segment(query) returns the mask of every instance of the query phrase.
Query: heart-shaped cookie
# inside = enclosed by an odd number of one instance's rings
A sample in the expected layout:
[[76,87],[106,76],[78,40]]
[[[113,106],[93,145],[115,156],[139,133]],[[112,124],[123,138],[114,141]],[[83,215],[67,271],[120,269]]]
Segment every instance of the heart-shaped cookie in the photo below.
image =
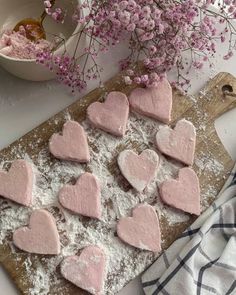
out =
[[167,180],[162,183],[160,187],[160,194],[163,201],[167,204],[171,206],[186,212],[197,215],[200,215],[200,195],[199,180],[196,174],[193,169],[186,167],[179,170],[178,179],[173,179]]
[[159,164],[159,157],[155,151],[147,149],[143,151],[139,156],[131,150],[125,150],[120,153],[118,157],[118,164],[121,171],[123,175],[134,188],[139,192],[143,191],[154,178]]
[[72,121],[67,121],[64,125],[62,135],[58,134],[53,134],[49,142],[49,149],[52,154],[58,159],[74,161],[84,163],[88,162],[90,160],[89,149],[87,140],[87,136],[82,126],[78,122]]
[[70,256],[64,259],[61,265],[61,272],[63,277],[71,282],[77,286],[87,291],[92,294],[97,295],[102,295],[103,288],[106,271],[106,258],[105,254],[103,250],[96,246],[88,246],[82,250],[80,256]]
[[126,128],[129,112],[129,103],[127,98],[125,94],[118,92],[114,91],[109,93],[104,103],[96,102],[93,103],[88,107],[87,112],[88,118],[93,125],[103,130],[116,136],[122,136],[126,133]]
[[16,230],[13,235],[13,241],[16,246],[22,250],[32,253],[39,254],[51,255],[55,255],[60,253],[60,241],[59,236],[54,218],[50,213],[45,210],[36,210],[30,215],[29,227],[22,227]]
[[174,129],[169,128],[171,127],[165,126],[160,128],[156,135],[156,144],[158,148],[162,153],[175,159],[187,165],[192,165],[194,160],[195,147],[196,141],[196,131],[194,125],[190,122],[184,119],[178,121]]
[[75,185],[66,185],[60,190],[59,195],[59,200],[62,206],[76,213],[86,216],[101,219],[101,191],[99,183],[97,179],[93,174],[89,173],[83,173],[78,179]]
[[134,208],[133,211],[132,217],[127,217],[120,219],[117,225],[117,233],[120,239],[129,244],[137,248],[138,248],[155,252],[159,252],[161,249],[161,236],[158,216],[152,206],[146,204],[142,204]]
[[157,87],[153,88],[137,88],[133,90],[129,98],[131,109],[138,113],[165,123],[169,123],[171,119],[172,101],[172,89],[167,79],[165,78],[160,82],[158,83]]
[[26,206],[30,206],[32,201],[32,197],[33,181],[34,179],[32,165],[24,160],[15,160],[12,164],[8,172],[0,171],[0,195],[10,200]]

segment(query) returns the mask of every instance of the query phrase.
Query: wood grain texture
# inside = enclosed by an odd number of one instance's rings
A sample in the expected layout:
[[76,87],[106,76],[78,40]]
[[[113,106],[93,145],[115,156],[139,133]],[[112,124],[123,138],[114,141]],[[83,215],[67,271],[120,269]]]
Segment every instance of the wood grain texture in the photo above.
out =
[[[196,159],[202,158],[203,154],[205,159],[216,159],[224,168],[216,172],[202,169],[196,161],[193,168],[199,176],[201,187],[201,194],[208,203],[203,205],[206,207],[213,201],[211,197],[206,196],[210,186],[214,187],[215,196],[220,191],[234,164],[232,160],[225,150],[216,133],[214,126],[214,120],[227,111],[235,107],[236,103],[235,98],[223,95],[222,88],[225,85],[231,85],[236,92],[236,79],[231,75],[227,73],[220,73],[213,79],[208,84],[202,92],[196,103],[183,95],[178,90],[173,90],[173,108],[171,125],[175,125],[176,121],[182,118],[186,118],[193,122],[197,129]],[[74,120],[83,121],[86,115],[87,106],[92,102],[103,99],[106,93],[113,90],[117,90],[129,94],[133,87],[128,87],[122,83],[121,74],[106,82],[104,88],[96,89],[77,102],[39,126],[0,152],[0,161],[12,161],[16,154],[17,147],[21,144],[21,150],[29,155],[37,163],[37,156],[40,151],[48,145],[48,141],[52,134],[60,131],[65,121],[65,113],[69,113]],[[24,262],[27,257],[30,257],[32,264],[32,269],[34,269],[34,263],[40,260],[43,265],[45,257],[23,253],[13,253],[7,243],[0,246],[0,262],[8,272],[16,284],[22,294],[30,294],[29,290],[31,286],[30,282],[27,278],[27,271]],[[165,250],[179,236],[182,231],[194,221],[194,217],[191,217],[188,221],[170,226],[166,220],[162,218],[161,223],[162,236],[165,241],[164,246]],[[59,280],[51,288],[50,294],[61,294],[65,295],[74,294],[82,295],[87,293],[83,291],[62,279],[58,273]],[[125,146],[120,146],[116,153],[128,147],[140,151],[147,147],[145,144],[141,145],[134,142],[127,142]],[[116,162],[115,158],[107,167],[113,175],[120,174]],[[121,185],[127,186],[129,185],[125,182]]]

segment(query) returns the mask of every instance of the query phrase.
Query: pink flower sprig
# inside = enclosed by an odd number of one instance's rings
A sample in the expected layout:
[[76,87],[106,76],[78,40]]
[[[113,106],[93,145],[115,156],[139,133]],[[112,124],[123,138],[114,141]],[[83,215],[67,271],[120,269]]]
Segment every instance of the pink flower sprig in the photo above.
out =
[[[53,53],[46,57],[42,54],[38,61],[44,63],[52,69],[58,68],[57,72],[59,80],[73,89],[83,90],[87,80],[99,78],[102,69],[97,63],[98,53],[105,52],[125,40],[129,40],[130,53],[120,64],[121,69],[126,70],[124,79],[127,84],[135,83],[149,87],[155,87],[166,73],[175,68],[177,69],[176,85],[183,87],[188,86],[190,82],[187,76],[192,68],[201,69],[216,52],[216,45],[218,41],[225,43],[228,39],[228,47],[224,59],[228,59],[233,56],[236,42],[236,29],[232,22],[236,17],[236,0],[158,0],[84,0],[82,4],[74,9],[73,20],[83,28],[78,35],[78,49],[80,45],[81,33],[88,37],[88,45],[81,56],[77,57],[76,53],[72,56],[68,56],[66,52],[61,57],[55,57]],[[51,14],[51,1],[44,1],[47,11]],[[141,60],[143,67],[132,67]],[[186,61],[185,53],[189,53],[190,58]],[[218,5],[217,11],[212,5]]]
[[65,11],[63,11],[60,7],[56,7],[54,8],[53,6],[55,2],[55,0],[45,0],[44,3],[45,11],[47,14],[48,15],[52,17],[55,21],[59,23],[63,23],[64,21],[65,15]]

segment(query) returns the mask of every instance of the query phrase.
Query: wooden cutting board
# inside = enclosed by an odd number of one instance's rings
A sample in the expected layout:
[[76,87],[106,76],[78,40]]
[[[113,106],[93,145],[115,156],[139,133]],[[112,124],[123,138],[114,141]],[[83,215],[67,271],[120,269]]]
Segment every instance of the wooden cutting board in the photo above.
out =
[[[178,90],[173,90],[173,108],[171,125],[174,125],[179,119],[184,118],[189,119],[196,126],[197,130],[196,161],[193,168],[197,173],[199,177],[201,186],[201,193],[203,197],[202,206],[206,209],[222,187],[232,168],[234,163],[225,150],[216,133],[214,126],[214,120],[227,111],[236,106],[236,99],[230,96],[224,96],[221,88],[228,84],[232,89],[236,91],[236,78],[227,73],[219,73],[201,92],[199,98],[195,101],[183,95]],[[49,139],[54,132],[59,132],[65,120],[65,113],[69,113],[72,119],[79,121],[83,121],[86,116],[86,109],[89,104],[95,101],[103,99],[104,95],[112,90],[117,90],[129,94],[133,87],[127,87],[122,81],[121,74],[106,82],[103,89],[96,89],[87,95],[27,134],[0,152],[0,162],[15,160],[17,154],[17,150],[20,146],[22,151],[28,154],[33,161],[37,164],[37,156],[39,152],[47,147]],[[45,257],[18,252],[14,252],[7,241],[2,245],[0,245],[0,261],[3,266],[8,272],[18,287],[22,294],[31,294],[29,290],[32,284],[29,280],[27,271],[24,262],[29,257],[32,263],[31,268],[33,272],[35,263],[39,261],[43,262]],[[165,249],[180,235],[182,231],[194,221],[194,217],[191,217],[187,222],[177,223],[170,225],[166,219],[161,216],[161,226],[163,242],[161,246]],[[58,280],[52,283],[50,294],[88,294],[61,278],[58,270]],[[114,153],[114,160],[108,166],[109,171],[115,175],[119,173],[116,162],[116,158],[119,151],[127,147],[131,147],[138,151],[148,147],[138,142],[130,142],[128,137],[125,143]],[[119,273],[114,274],[118,280],[122,278],[125,285],[132,277],[124,278],[122,272]],[[125,186],[129,188],[124,178],[121,178]],[[153,255],[149,261],[154,261],[156,257]],[[137,250],[135,258],[141,252]],[[0,208],[3,201],[3,199],[0,199]],[[209,188],[213,189],[209,195]],[[50,162],[55,160],[49,157]],[[1,229],[1,218],[0,220],[0,231]],[[90,148],[95,149],[96,145]]]

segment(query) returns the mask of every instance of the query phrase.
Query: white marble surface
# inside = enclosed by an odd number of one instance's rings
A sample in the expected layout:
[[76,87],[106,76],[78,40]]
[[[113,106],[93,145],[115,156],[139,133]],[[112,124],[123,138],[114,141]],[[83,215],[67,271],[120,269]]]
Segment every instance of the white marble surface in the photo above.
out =
[[[36,126],[67,106],[79,97],[71,97],[67,90],[60,86],[56,82],[38,83],[34,83],[21,80],[14,77],[5,72],[4,70],[0,69],[0,149],[8,145]],[[190,93],[194,94],[201,89],[208,79],[220,71],[226,71],[231,73],[236,76],[236,57],[228,62],[222,60],[221,58],[225,50],[224,46],[219,46],[219,53],[215,59],[215,65],[212,69],[206,68],[202,71],[197,73],[192,73],[191,78],[192,87]],[[227,150],[236,161],[236,137],[235,133],[236,127],[236,108],[218,119],[216,123],[217,130],[225,145]],[[120,47],[111,54],[101,58],[101,62],[104,66],[105,70],[103,75],[106,80],[117,72],[116,61],[125,54],[125,47]],[[0,266],[0,285],[1,287],[0,294],[9,295],[16,295],[17,291]],[[139,279],[136,279],[122,290],[118,295],[139,295],[143,294]],[[94,88],[96,84],[92,83],[88,86],[88,91]]]

